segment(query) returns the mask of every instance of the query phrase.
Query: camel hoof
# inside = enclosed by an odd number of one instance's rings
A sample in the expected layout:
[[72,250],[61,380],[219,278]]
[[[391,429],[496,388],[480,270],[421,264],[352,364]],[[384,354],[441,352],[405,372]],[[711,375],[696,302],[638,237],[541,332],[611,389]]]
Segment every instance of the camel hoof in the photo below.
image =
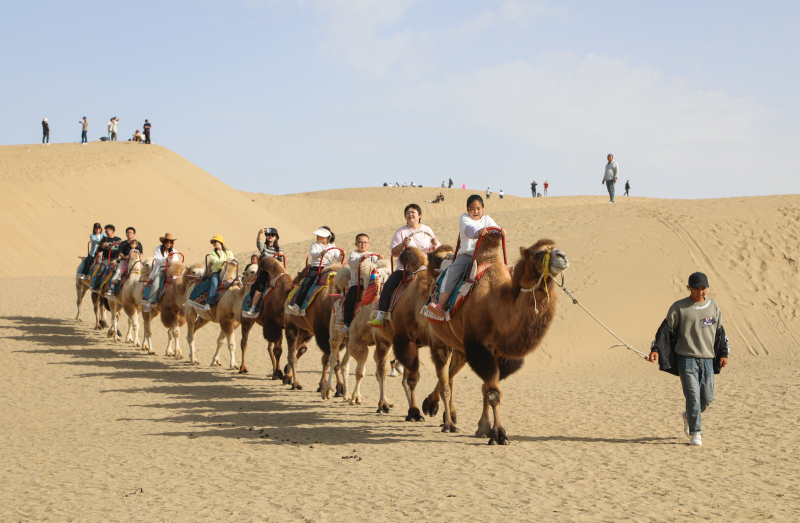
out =
[[272,379],[275,380],[282,380],[284,376],[284,374],[280,369],[276,369],[273,374]]
[[509,445],[510,441],[507,437],[504,429],[502,428],[495,429],[492,433],[488,442],[489,445],[497,445],[495,444],[504,445]]
[[377,411],[378,414],[387,413],[387,414],[391,412],[390,407],[389,405],[385,404],[381,405],[379,404]]
[[426,420],[421,414],[418,408],[410,408],[407,416],[404,420],[409,421],[420,422]]
[[442,424],[442,432],[445,433],[456,433],[460,432],[458,428],[453,423],[449,424],[445,423],[446,424]]
[[247,374],[249,372],[245,366],[242,366],[239,370],[239,374]]
[[319,393],[323,391],[323,389],[322,385],[320,385],[317,390],[316,392]]
[[291,382],[291,378],[287,378],[284,374],[284,376],[282,379],[282,384],[285,385],[289,384]]
[[299,384],[293,384],[291,388],[291,390],[302,390],[302,386]]
[[432,417],[438,413],[439,407],[439,401],[434,402],[427,396],[423,402],[422,409],[423,413]]
[[157,352],[148,349],[147,351],[149,355],[155,355],[156,353]]
[[231,365],[229,368],[229,370],[239,370],[239,366],[237,365]]
[[321,393],[321,397],[323,400],[327,400],[331,398],[333,389],[329,387],[326,387]]
[[343,384],[337,384],[336,389],[335,396],[333,397],[342,397],[344,394],[344,388]]

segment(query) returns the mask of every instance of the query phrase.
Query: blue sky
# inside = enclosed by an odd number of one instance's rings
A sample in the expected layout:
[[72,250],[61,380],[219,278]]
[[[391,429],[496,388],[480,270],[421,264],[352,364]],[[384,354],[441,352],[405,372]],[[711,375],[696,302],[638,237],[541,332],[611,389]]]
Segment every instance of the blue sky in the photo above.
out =
[[607,152],[614,152],[623,181],[630,178],[634,195],[676,198],[716,197],[800,192],[800,36],[800,2],[556,2],[515,0],[252,0],[248,1],[110,2],[17,2],[4,5],[0,19],[2,120],[0,144],[37,143],[41,138],[40,120],[48,116],[54,142],[79,142],[79,117],[90,118],[90,140],[100,138],[111,115],[120,117],[120,137],[126,139],[149,118],[153,125],[153,141],[172,149],[237,189],[278,194],[344,187],[375,186],[391,180],[437,186],[444,180],[526,196],[531,179],[551,182],[551,195],[604,194],[600,182]]

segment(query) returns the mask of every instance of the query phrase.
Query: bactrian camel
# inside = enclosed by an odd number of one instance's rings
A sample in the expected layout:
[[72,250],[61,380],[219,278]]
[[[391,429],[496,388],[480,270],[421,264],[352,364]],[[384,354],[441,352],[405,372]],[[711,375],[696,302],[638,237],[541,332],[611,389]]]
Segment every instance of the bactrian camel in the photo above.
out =
[[[376,378],[379,384],[379,392],[378,413],[388,413],[392,407],[386,395],[387,360],[391,345],[381,336],[375,336],[372,328],[366,324],[377,304],[377,298],[383,285],[391,272],[388,262],[381,260],[376,264],[369,261],[361,262],[359,278],[363,290],[368,287],[373,269],[377,269],[377,281],[379,287],[377,291],[376,299],[373,303],[365,304],[352,320],[348,335],[347,348],[339,366],[342,370],[343,393],[344,401],[353,404],[362,404],[361,389],[361,383],[365,375],[364,370],[369,354],[369,347],[375,345],[374,358],[376,365]],[[351,271],[345,266],[337,275],[334,281],[336,292],[347,293]],[[356,380],[352,395],[348,392],[349,358],[355,359],[357,364],[355,372]],[[331,321],[331,329],[335,328],[333,315]],[[323,399],[329,398],[331,393],[323,394]],[[330,376],[329,381],[328,390],[330,390]]]
[[[529,248],[520,248],[520,258],[514,266],[512,277],[504,264],[501,236],[491,232],[482,238],[475,260],[479,265],[486,262],[493,263],[476,283],[471,294],[449,322],[439,323],[429,322],[435,335],[458,353],[463,354],[470,366],[483,381],[483,412],[478,424],[477,437],[489,437],[489,444],[510,444],[500,418],[500,405],[503,397],[498,383],[521,368],[525,357],[540,345],[554,319],[557,301],[556,286],[553,279],[569,266],[565,253],[555,248],[553,240],[541,239]],[[450,413],[448,403],[445,397],[445,421]],[[492,423],[489,416],[490,408],[494,418]]]
[[[82,322],[81,315],[81,305],[86,292],[90,290],[91,282],[90,275],[85,279],[81,279],[81,271],[84,262],[82,259],[76,271],[75,282],[77,297],[77,309],[76,322]],[[99,330],[108,326],[105,317],[105,310],[102,303],[102,300],[98,294],[90,293],[91,299],[96,318],[95,330]]]
[[142,309],[140,298],[142,285],[140,282],[142,273],[149,274],[149,265],[140,261],[140,252],[133,250],[127,262],[124,275],[125,279],[117,295],[112,297],[106,296],[112,312],[112,325],[108,332],[108,337],[113,337],[115,342],[120,341],[118,326],[120,311],[124,310],[128,318],[128,330],[125,338],[126,343],[133,343],[136,347],[140,346],[139,335],[139,325],[138,316]]
[[[190,303],[189,296],[198,282],[193,280],[186,285],[185,309],[187,328],[187,340],[190,350],[189,364],[198,364],[195,337],[195,332],[210,322],[214,322],[220,324],[220,333],[218,337],[216,350],[210,366],[221,366],[220,355],[222,347],[226,342],[230,355],[229,369],[238,369],[235,358],[235,329],[241,324],[241,314],[243,302],[250,288],[237,278],[220,297],[216,304],[208,310],[198,310]],[[227,282],[236,278],[237,266],[233,263],[227,263],[225,268],[222,281]],[[255,278],[257,271],[257,266],[251,265],[242,275],[244,282],[252,282]]]

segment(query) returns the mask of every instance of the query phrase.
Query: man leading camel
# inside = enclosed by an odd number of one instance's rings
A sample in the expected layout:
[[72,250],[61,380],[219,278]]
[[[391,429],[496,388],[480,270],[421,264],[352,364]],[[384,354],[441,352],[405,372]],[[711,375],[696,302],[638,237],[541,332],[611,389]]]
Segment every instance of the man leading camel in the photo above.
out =
[[175,253],[177,252],[173,247],[176,240],[171,233],[166,233],[164,236],[159,238],[161,246],[157,247],[154,253],[151,272],[149,277],[150,283],[150,292],[148,298],[148,302],[143,312],[150,312],[151,308],[158,303],[159,294],[159,290],[162,281],[165,276],[166,262],[171,256],[175,261],[179,261]]
[[648,359],[652,362],[660,362],[660,369],[680,376],[687,408],[683,413],[685,435],[691,438],[689,445],[702,446],[701,414],[714,399],[714,374],[727,365],[729,354],[728,340],[721,322],[722,313],[716,301],[705,298],[708,288],[708,280],[705,274],[697,272],[690,275],[687,287],[690,293],[689,297],[676,301],[670,308],[666,318],[659,328]]

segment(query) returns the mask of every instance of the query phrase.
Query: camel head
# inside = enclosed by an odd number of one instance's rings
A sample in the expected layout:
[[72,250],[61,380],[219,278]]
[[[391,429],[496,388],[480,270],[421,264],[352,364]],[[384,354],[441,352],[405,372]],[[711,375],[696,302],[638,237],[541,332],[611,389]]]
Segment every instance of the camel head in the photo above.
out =
[[224,270],[224,274],[220,276],[222,276],[221,280],[225,281],[232,280],[237,277],[238,270],[239,268],[237,264],[229,262],[225,265]]
[[564,252],[554,247],[556,243],[548,239],[541,239],[529,248],[520,247],[520,260],[516,263],[513,272],[515,282],[518,286],[529,288],[536,284],[539,280],[543,272],[545,260],[549,253],[549,272],[550,276],[554,277],[563,272],[569,265],[568,261]]
[[265,257],[260,258],[258,265],[260,270],[268,273],[271,280],[281,274],[286,273],[286,271],[281,261],[276,258],[272,257]]
[[398,258],[398,262],[403,264],[405,266],[407,273],[413,273],[421,267],[427,264],[427,257],[419,248],[407,247]]
[[441,269],[442,262],[450,255],[454,254],[454,249],[448,245],[441,245],[427,255],[427,260],[428,274],[431,281],[435,281],[439,275],[438,270]]
[[249,283],[255,281],[258,271],[258,264],[251,264],[245,271],[240,274],[243,282]]
[[196,280],[199,280],[203,275],[205,271],[204,264],[200,263],[195,263],[186,268],[184,275],[186,276],[190,276]]

